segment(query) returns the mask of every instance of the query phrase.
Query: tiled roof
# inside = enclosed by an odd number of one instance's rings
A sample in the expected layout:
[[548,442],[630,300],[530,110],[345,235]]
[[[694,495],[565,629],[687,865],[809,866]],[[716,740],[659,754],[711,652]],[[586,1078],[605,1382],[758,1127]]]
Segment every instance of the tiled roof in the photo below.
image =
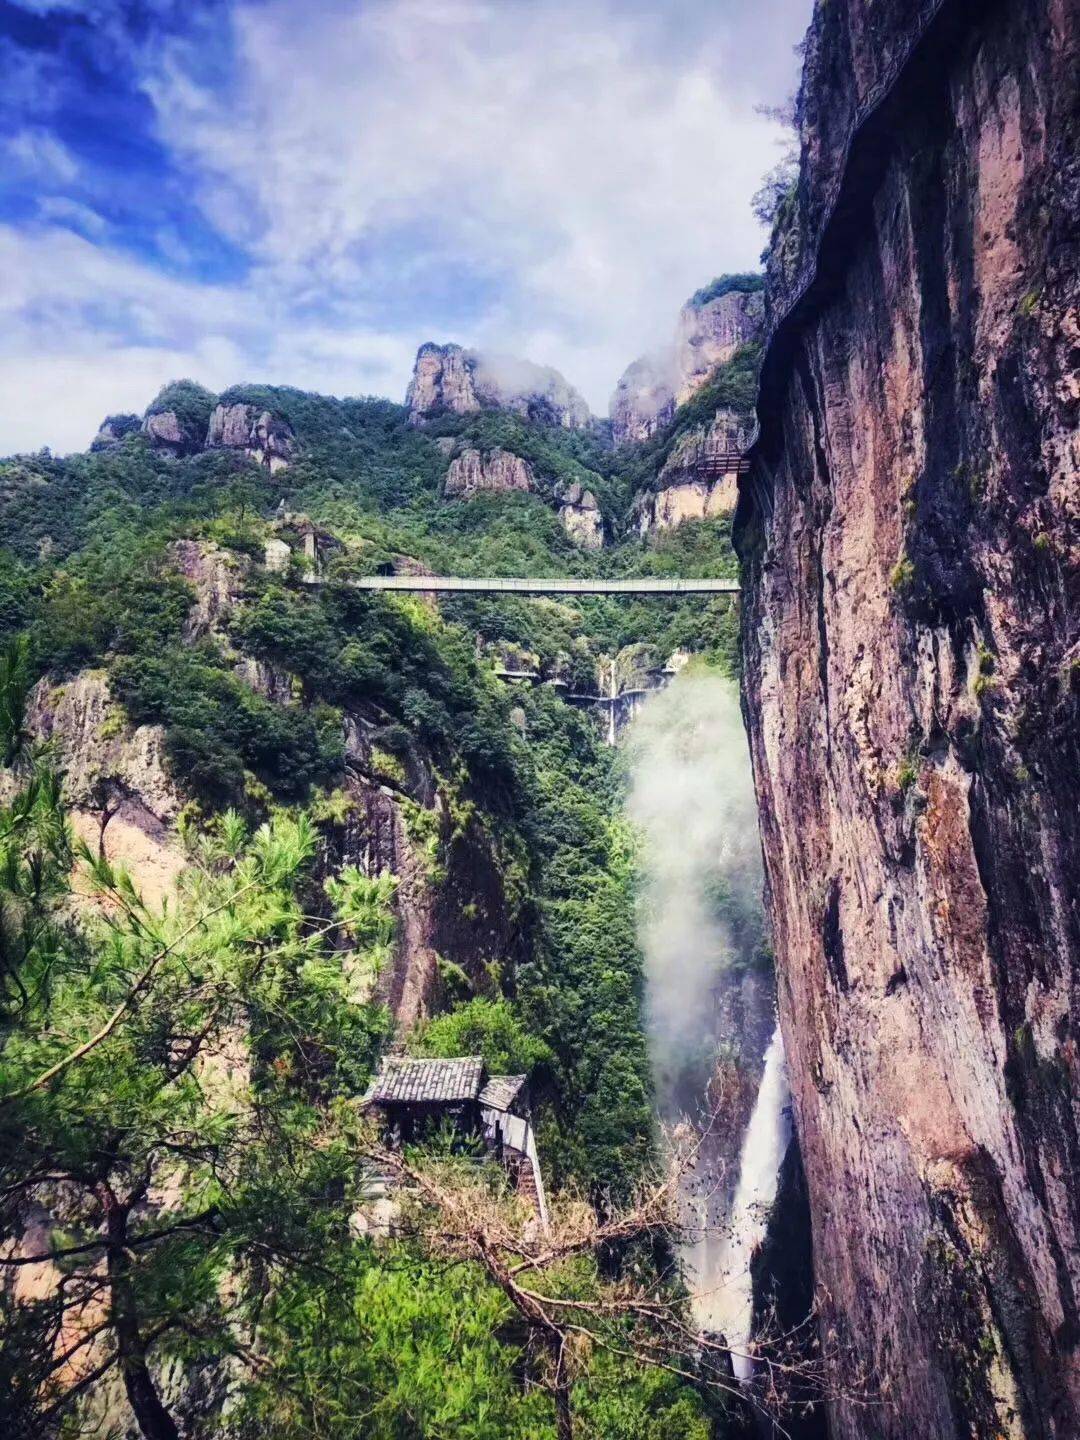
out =
[[505,1112],[509,1110],[522,1089],[526,1079],[524,1074],[514,1076],[492,1076],[480,1092],[479,1101],[482,1107]]
[[483,1059],[477,1056],[453,1059],[413,1059],[391,1056],[386,1057],[365,1098],[370,1104],[411,1103],[417,1104],[452,1103],[476,1099],[480,1092],[484,1077]]

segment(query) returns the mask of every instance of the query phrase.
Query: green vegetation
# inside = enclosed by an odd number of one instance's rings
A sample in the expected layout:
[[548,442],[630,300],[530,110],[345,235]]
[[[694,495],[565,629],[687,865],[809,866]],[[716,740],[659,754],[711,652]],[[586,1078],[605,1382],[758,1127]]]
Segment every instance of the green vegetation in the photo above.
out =
[[890,587],[900,595],[909,592],[914,585],[915,577],[915,567],[910,557],[904,554],[897,561],[890,573],[889,580]]
[[[103,1353],[121,1367],[142,1433],[162,1437],[160,1371],[235,1374],[235,1403],[221,1433],[231,1437],[555,1437],[552,1379],[520,1314],[476,1255],[444,1265],[420,1233],[380,1243],[355,1231],[365,1181],[357,1161],[372,1141],[355,1104],[389,1035],[377,983],[391,963],[399,900],[392,877],[364,875],[365,793],[387,786],[427,885],[440,935],[439,1011],[405,1038],[417,1055],[483,1054],[491,1071],[529,1074],[548,1191],[592,1215],[612,1215],[638,1194],[654,1158],[650,1081],[641,1022],[641,959],[634,934],[634,843],[620,819],[622,776],[594,721],[548,688],[508,689],[488,662],[497,646],[519,647],[580,695],[596,690],[599,658],[642,643],[642,664],[688,648],[735,668],[737,620],[733,601],[584,599],[576,604],[460,596],[435,611],[416,599],[362,594],[333,582],[316,592],[260,564],[278,500],[334,530],[344,547],[326,562],[329,581],[385,567],[402,554],[457,574],[735,574],[728,521],[719,520],[585,554],[564,535],[553,506],[558,487],[579,480],[599,497],[612,533],[623,534],[633,493],[654,480],[676,440],[722,405],[749,410],[756,354],[746,349],[645,448],[615,455],[600,434],[561,432],[493,412],[410,428],[402,407],[374,399],[336,400],[278,387],[237,386],[219,399],[263,407],[293,427],[300,453],[277,477],[231,451],[164,456],[127,417],[115,417],[116,443],[60,460],[45,453],[0,462],[0,745],[13,782],[0,817],[0,1116],[4,1238],[22,1233],[22,1199],[47,1177],[59,1221],[56,1262],[110,1306]],[[124,742],[127,724],[161,726],[169,774],[189,800],[180,829],[192,866],[163,914],[109,862],[73,845],[51,756],[30,749],[23,711],[39,678],[59,688],[93,668],[119,704],[97,737]],[[703,1439],[713,1431],[700,1396],[677,1377],[633,1361],[632,1325],[620,1321],[604,1343],[582,1340],[569,1398],[581,1435]],[[64,1303],[59,1291],[34,1308],[0,1301],[0,1402],[42,1436],[90,1428],[61,1397],[50,1339]],[[513,450],[534,466],[540,493],[443,500],[447,459],[435,439]],[[554,1268],[552,1292],[595,1303],[615,1281],[657,1285],[662,1244],[623,1239]],[[192,623],[200,593],[174,544],[182,539],[224,565],[232,599]],[[166,387],[150,410],[175,410],[185,435],[204,430],[217,397],[186,380]]]
[[505,998],[494,1000],[478,996],[447,1013],[422,1022],[412,1038],[411,1052],[419,1056],[448,1057],[477,1054],[483,1057],[490,1073],[498,1074],[530,1074],[550,1060],[551,1053],[547,1046],[527,1030],[516,1010]]
[[698,309],[714,300],[732,292],[747,293],[758,293],[764,291],[765,279],[761,273],[753,273],[727,274],[716,278],[706,286],[701,288],[691,297],[690,304]]
[[147,414],[152,415],[170,411],[176,414],[182,431],[193,438],[205,438],[212,412],[218,401],[214,394],[195,382],[185,379],[168,383],[158,394],[148,407]]
[[973,684],[973,692],[976,698],[982,698],[997,686],[998,682],[995,674],[997,661],[994,652],[984,643],[980,642],[976,656],[976,673]]

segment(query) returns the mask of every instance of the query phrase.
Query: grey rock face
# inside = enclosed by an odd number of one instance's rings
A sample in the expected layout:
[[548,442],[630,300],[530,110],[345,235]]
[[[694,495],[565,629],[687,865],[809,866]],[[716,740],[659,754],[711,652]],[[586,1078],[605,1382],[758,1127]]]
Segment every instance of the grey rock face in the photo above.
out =
[[285,468],[298,451],[294,433],[286,421],[254,405],[237,402],[230,405],[218,405],[212,413],[206,440],[206,448],[227,448],[241,450],[273,473]]
[[154,445],[179,452],[187,452],[194,447],[193,437],[185,430],[176,412],[171,410],[165,410],[146,415],[142,423],[142,430]]
[[761,337],[764,314],[764,298],[760,291],[733,290],[705,302],[689,301],[680,312],[672,345],[663,351],[637,359],[624,373],[612,398],[610,410],[614,443],[642,442],[671,422],[677,408],[689,400],[740,347]]
[[743,559],[744,687],[776,949],[780,1013],[811,1204],[816,1278],[825,1302],[824,1328],[853,1351],[845,1373],[865,1368],[890,1403],[874,1409],[833,1401],[830,1432],[839,1440],[989,1435],[1058,1440],[1080,1434],[1080,991],[1080,711],[1078,604],[1080,257],[1080,19],[1075,4],[946,6],[945,22],[881,115],[882,127],[833,202],[850,117],[897,58],[924,6],[839,0],[816,8],[803,94],[805,168],[791,230],[779,236],[769,300],[776,312],[822,233],[828,283],[765,364],[760,462],[741,496],[735,534]]
[[428,343],[420,347],[406,396],[412,423],[417,424],[440,414],[469,414],[485,409],[499,409],[520,415],[526,420],[572,429],[587,428],[593,421],[585,400],[558,371],[525,360],[467,350],[455,344],[439,345]]
[[468,449],[452,461],[447,474],[444,493],[449,498],[461,497],[466,498],[481,492],[531,491],[534,487],[534,477],[531,467],[521,457],[501,449],[496,449],[485,455],[474,449]]
[[559,519],[570,538],[584,549],[593,550],[602,548],[604,541],[604,524],[600,506],[596,496],[576,480],[561,490],[557,496],[559,503]]

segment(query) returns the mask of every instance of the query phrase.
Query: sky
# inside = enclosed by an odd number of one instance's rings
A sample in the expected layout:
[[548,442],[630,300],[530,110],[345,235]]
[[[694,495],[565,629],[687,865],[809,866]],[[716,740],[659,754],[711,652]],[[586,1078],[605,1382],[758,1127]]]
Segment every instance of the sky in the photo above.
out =
[[717,273],[757,268],[765,236],[749,210],[752,193],[781,154],[783,132],[758,107],[782,103],[797,82],[796,46],[809,20],[809,0],[305,0],[0,0],[0,452],[84,449],[106,413],[143,410],[164,382],[187,375],[214,389],[253,380],[337,394],[403,396],[417,346],[430,338],[526,357],[558,368],[602,415],[620,373],[634,357],[669,339],[680,303]]

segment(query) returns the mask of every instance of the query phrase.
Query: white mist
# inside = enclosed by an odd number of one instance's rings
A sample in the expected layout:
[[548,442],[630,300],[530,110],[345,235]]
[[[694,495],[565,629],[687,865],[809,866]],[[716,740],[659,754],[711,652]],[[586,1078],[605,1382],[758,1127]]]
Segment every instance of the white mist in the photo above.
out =
[[[790,1133],[786,1072],[779,1030],[772,1023],[771,983],[767,971],[747,979],[747,934],[732,935],[715,900],[717,888],[737,900],[740,913],[760,916],[762,877],[756,806],[746,739],[735,684],[714,673],[681,673],[666,690],[648,698],[629,729],[627,748],[630,770],[628,812],[642,836],[642,882],[638,929],[645,961],[646,1019],[659,1112],[665,1122],[691,1127],[699,1137],[698,1165],[682,1189],[683,1222],[696,1238],[684,1247],[683,1266],[698,1327],[725,1336],[738,1378],[747,1379],[753,1366],[745,1356],[752,1326],[751,1257],[762,1240]],[[751,1110],[748,1095],[737,1112],[730,1111],[731,1099],[717,1097],[731,1124],[710,1125],[710,1098],[701,1079],[724,1052],[737,1054],[742,1075],[761,1076]],[[748,985],[756,999],[756,1008],[746,1004]],[[697,1090],[688,1087],[687,1076],[697,1077]]]

